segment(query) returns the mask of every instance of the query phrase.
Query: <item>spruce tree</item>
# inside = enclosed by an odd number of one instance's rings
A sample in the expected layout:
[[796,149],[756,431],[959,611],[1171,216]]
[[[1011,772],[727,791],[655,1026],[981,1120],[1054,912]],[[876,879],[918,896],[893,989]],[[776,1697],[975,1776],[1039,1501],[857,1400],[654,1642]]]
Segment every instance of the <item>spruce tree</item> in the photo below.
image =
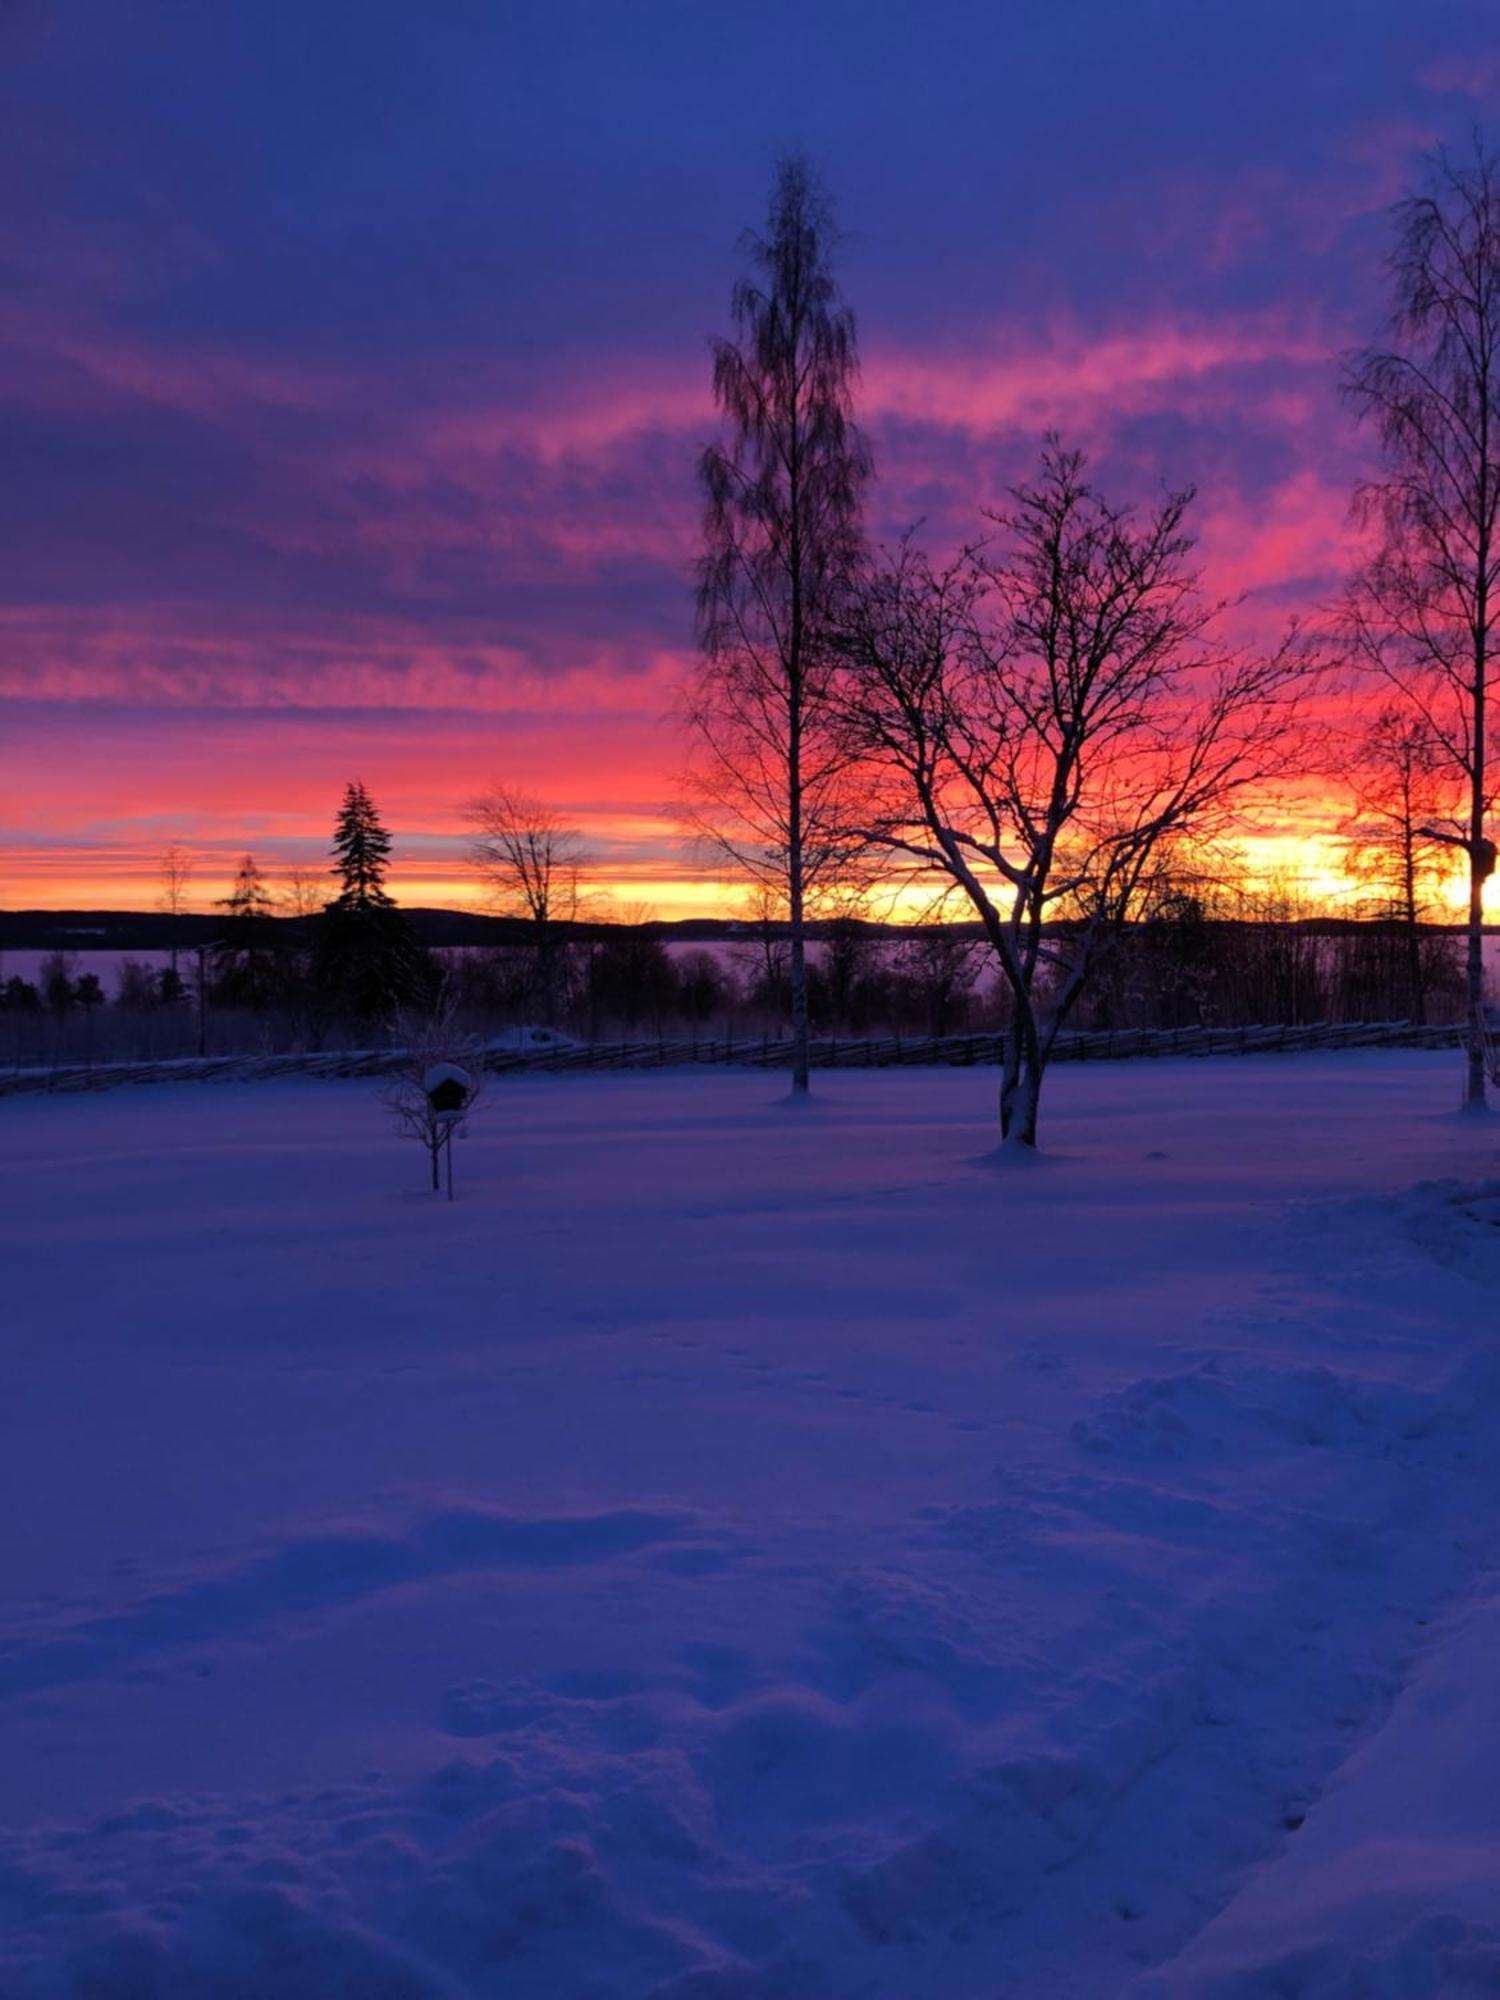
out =
[[421,1000],[430,994],[433,974],[425,953],[384,885],[392,841],[363,782],[348,783],[335,825],[332,870],[341,887],[319,922],[316,981],[326,1003],[334,1010],[365,1020],[377,1019],[397,1006]]
[[336,821],[333,845],[335,860],[332,872],[340,879],[341,889],[333,907],[351,913],[366,914],[375,910],[388,910],[395,907],[383,884],[392,843],[364,784],[354,780],[346,786],[343,802]]
[[218,907],[226,912],[222,938],[215,951],[215,971],[220,1001],[258,1009],[270,999],[274,983],[272,960],[274,941],[271,894],[252,854],[243,855],[229,896],[218,900]]

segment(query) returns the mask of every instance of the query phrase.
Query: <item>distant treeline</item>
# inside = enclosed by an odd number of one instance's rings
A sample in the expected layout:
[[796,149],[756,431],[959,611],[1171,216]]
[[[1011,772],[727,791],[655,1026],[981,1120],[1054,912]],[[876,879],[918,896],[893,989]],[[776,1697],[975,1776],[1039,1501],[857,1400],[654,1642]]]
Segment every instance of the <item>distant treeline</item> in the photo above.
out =
[[[1082,1029],[1386,1020],[1457,1021],[1464,1011],[1460,940],[1453,932],[1382,922],[1325,926],[1276,920],[1218,920],[1187,898],[1168,914],[1124,933],[1074,1021]],[[316,920],[266,919],[267,930],[211,953],[179,952],[177,969],[123,956],[104,980],[66,950],[50,953],[34,976],[0,978],[0,1061],[17,1064],[381,1045],[401,1034],[397,1011],[340,1006],[320,959]],[[588,1039],[637,1034],[774,1037],[786,1032],[789,968],[784,926],[769,925],[712,947],[675,944],[646,926],[592,927],[595,935],[554,940],[543,957],[528,943],[422,949],[408,968],[420,1004],[446,1006],[461,1032],[483,1038],[525,1022]],[[808,968],[809,1006],[817,1033],[942,1035],[1004,1028],[1009,995],[990,973],[982,941],[967,927],[921,927],[894,934],[850,919],[822,925]]]
[[[582,913],[566,839],[534,806],[508,797],[490,806],[502,886],[532,912],[529,919],[401,910],[385,888],[390,838],[365,787],[351,781],[333,826],[333,895],[309,894],[296,914],[284,915],[250,854],[211,917],[173,907],[157,917],[115,913],[0,918],[0,951],[21,934],[52,941],[34,978],[0,966],[0,1059],[10,1065],[370,1048],[404,1041],[440,1015],[450,1033],[482,1039],[524,1024],[590,1040],[626,1035],[780,1038],[789,1033],[799,972],[791,929],[771,902],[760,917],[685,925],[604,922]],[[1063,990],[1078,944],[1067,921],[1043,926],[1033,1000],[1086,1030],[1459,1019],[1464,999],[1458,934],[1396,916],[1356,923],[1308,920],[1288,896],[1163,889],[1148,917],[1092,942],[1092,975],[1084,991]],[[901,927],[850,914],[812,923],[802,981],[808,1022],[817,1035],[944,1035],[1011,1030],[1016,997],[978,923]],[[118,955],[107,981],[80,957],[113,948]]]
[[[175,948],[186,957],[201,947],[210,951],[225,931],[222,915],[188,911],[177,917],[154,911],[86,911],[0,910],[0,959],[7,952],[52,953],[166,954]],[[683,919],[557,920],[558,933],[574,943],[604,942],[626,930],[655,938],[668,945],[752,945],[766,935],[788,938],[791,926],[781,919],[694,918]],[[526,918],[499,916],[479,911],[403,906],[403,915],[420,943],[432,950],[525,945],[531,927]],[[807,935],[816,942],[836,930],[854,929],[877,941],[898,942],[926,929],[975,938],[983,935],[978,923],[911,924],[852,917],[808,920]],[[1375,919],[1286,913],[1272,918],[1215,914],[1206,921],[1225,929],[1257,927],[1268,921],[1317,936],[1366,931]],[[306,930],[309,919],[272,911],[267,922],[285,927],[289,939]],[[1464,924],[1422,921],[1423,934],[1464,936]],[[1489,930],[1500,937],[1500,924]]]

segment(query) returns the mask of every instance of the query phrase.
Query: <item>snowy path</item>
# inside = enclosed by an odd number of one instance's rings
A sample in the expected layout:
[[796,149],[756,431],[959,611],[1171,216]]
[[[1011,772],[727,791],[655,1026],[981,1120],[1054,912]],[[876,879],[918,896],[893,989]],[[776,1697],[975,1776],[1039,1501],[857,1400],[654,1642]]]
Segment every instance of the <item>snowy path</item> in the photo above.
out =
[[1044,1161],[990,1163],[990,1078],[976,1073],[842,1075],[795,1114],[765,1078],[713,1075],[517,1080],[491,1090],[451,1208],[421,1195],[419,1157],[387,1136],[368,1085],[187,1089],[0,1107],[7,1542],[0,1574],[0,1995],[501,1995],[522,2000],[966,2000],[966,1996],[1459,1995],[1500,1990],[1500,1762],[1490,1745],[1500,1487],[1500,1125],[1456,1118],[1452,1057],[1374,1054],[1059,1072]]

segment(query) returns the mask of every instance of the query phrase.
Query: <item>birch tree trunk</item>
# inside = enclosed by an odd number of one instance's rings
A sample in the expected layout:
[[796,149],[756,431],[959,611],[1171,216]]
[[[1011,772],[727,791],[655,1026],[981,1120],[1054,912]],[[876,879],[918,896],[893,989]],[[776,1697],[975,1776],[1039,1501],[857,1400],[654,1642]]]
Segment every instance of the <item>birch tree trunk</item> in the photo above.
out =
[[827,199],[807,163],[794,157],[777,170],[767,234],[744,240],[753,270],[735,288],[731,305],[737,337],[714,344],[714,392],[728,435],[703,455],[704,552],[699,565],[698,622],[701,664],[685,713],[698,751],[689,775],[690,821],[783,907],[788,930],[793,1096],[806,1097],[810,1080],[806,926],[819,893],[836,879],[846,848],[845,790],[850,765],[831,720],[835,624],[862,553],[861,494],[871,469],[868,451],[852,417],[858,361],[853,317],[840,301],[831,261],[836,236]]
[[1360,416],[1373,424],[1383,449],[1386,474],[1360,490],[1361,509],[1380,529],[1377,545],[1350,582],[1346,626],[1368,662],[1392,683],[1441,751],[1464,794],[1463,808],[1437,837],[1466,852],[1468,881],[1464,1102],[1479,1109],[1486,1101],[1482,893],[1495,859],[1485,828],[1495,652],[1494,615],[1500,558],[1500,461],[1500,162],[1476,142],[1473,160],[1462,165],[1437,155],[1426,190],[1397,204],[1389,346],[1362,351],[1349,364],[1344,387]]

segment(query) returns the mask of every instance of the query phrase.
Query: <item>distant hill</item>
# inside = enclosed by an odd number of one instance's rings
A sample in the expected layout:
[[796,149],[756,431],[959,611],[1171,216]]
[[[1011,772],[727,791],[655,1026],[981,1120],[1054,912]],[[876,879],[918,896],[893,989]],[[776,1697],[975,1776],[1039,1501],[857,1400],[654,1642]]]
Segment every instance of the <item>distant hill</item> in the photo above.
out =
[[[217,939],[225,920],[217,914],[191,914],[174,921],[161,912],[0,911],[0,951],[106,950],[115,952],[189,950]],[[405,911],[423,944],[436,948],[516,944],[526,941],[529,928],[523,921],[458,910],[412,908]],[[763,935],[762,926],[730,919],[694,918],[676,921],[654,920],[627,925],[587,922],[558,927],[577,941],[597,940],[625,929],[676,943],[750,941]],[[1327,934],[1362,928],[1371,920],[1329,916],[1301,919],[1292,927]],[[838,923],[875,938],[910,935],[910,926],[841,918]],[[935,926],[955,934],[978,935],[978,923],[966,922]],[[1464,928],[1458,921],[1423,928],[1458,933]],[[813,923],[808,927],[812,936],[825,935],[832,925]],[[772,924],[771,935],[785,936],[786,925]],[[296,927],[297,918],[273,918],[274,922]]]
[[[165,951],[175,946],[186,951],[218,938],[225,919],[217,914],[187,914],[175,921],[161,912],[81,911],[0,911],[0,950],[56,950]],[[524,922],[470,911],[412,908],[405,911],[422,942],[434,948],[514,944],[525,940],[529,928]],[[627,926],[588,921],[559,927],[578,940],[597,939],[626,928],[674,942],[721,942],[761,935],[761,928],[730,919],[695,918],[676,921],[654,920]],[[860,930],[876,936],[904,934],[901,925],[857,922]],[[294,927],[299,920],[285,917],[271,920]],[[783,934],[785,926],[775,925],[772,933]]]

